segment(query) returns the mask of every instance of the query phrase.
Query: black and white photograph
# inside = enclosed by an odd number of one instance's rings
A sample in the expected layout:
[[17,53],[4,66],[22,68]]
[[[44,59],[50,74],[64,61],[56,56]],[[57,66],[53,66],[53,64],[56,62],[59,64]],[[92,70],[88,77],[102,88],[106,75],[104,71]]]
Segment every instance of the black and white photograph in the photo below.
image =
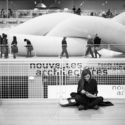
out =
[[125,0],[0,0],[0,125],[125,125]]

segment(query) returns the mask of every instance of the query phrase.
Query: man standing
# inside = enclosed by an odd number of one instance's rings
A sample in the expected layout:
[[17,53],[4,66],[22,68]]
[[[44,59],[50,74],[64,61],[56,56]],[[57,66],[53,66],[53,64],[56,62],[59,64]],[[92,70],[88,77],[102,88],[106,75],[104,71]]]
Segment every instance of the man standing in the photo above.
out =
[[31,57],[32,56],[31,52],[33,51],[33,47],[30,41],[31,40],[25,39],[24,38],[24,42],[28,43],[27,44],[25,47],[27,48],[27,57]]
[[96,33],[94,40],[94,49],[95,57],[96,59],[98,54],[100,59],[101,55],[97,50],[100,46],[101,42],[101,37],[100,39]]
[[93,45],[93,40],[90,35],[88,35],[87,48],[85,55],[85,57],[90,53],[92,57],[93,59],[94,57],[92,49]]
[[8,58],[9,50],[8,42],[7,35],[5,34],[3,34],[2,43],[3,44],[2,49],[2,53],[4,54],[4,58]]
[[61,57],[65,54],[66,54],[66,58],[70,58],[69,57],[67,50],[67,44],[66,37],[64,37],[62,41],[62,49],[61,56],[59,57]]
[[0,58],[2,58],[2,36],[0,34]]

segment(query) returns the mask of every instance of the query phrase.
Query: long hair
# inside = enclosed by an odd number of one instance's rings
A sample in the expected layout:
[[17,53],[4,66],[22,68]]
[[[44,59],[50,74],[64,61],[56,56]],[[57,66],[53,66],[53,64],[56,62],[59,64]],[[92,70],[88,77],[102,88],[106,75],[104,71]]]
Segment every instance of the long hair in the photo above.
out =
[[84,88],[85,79],[84,81],[84,75],[85,77],[88,73],[90,76],[90,80],[91,78],[91,73],[89,69],[84,69],[82,72],[81,77],[81,81]]
[[88,73],[90,76],[90,80],[91,78],[91,73],[89,69],[84,69],[81,74],[81,78],[78,84],[77,92],[80,93],[78,92],[82,92],[80,91],[84,89],[85,82],[84,75],[85,77]]
[[81,79],[84,79],[84,75],[85,77],[88,73],[89,74],[91,79],[91,73],[89,69],[88,68],[83,70],[81,75]]

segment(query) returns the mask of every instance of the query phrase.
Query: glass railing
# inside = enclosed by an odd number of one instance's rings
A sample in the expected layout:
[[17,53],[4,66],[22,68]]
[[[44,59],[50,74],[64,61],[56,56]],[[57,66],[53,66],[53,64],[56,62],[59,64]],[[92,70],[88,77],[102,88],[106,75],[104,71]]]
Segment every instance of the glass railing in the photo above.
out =
[[[78,51],[79,54],[72,54],[72,53],[69,46],[68,45],[67,50],[69,54],[69,58],[72,57],[80,57],[84,58],[84,57],[88,58],[92,58],[91,53],[90,55],[90,51],[92,51],[92,52],[94,56],[94,58],[124,58],[125,56],[125,44],[119,45],[121,44],[102,44],[99,46],[95,45],[91,47],[91,50],[90,49],[87,55],[86,53],[88,46],[84,45],[83,49],[79,50]],[[38,57],[56,57],[61,58],[61,54],[62,50],[61,48],[59,49],[55,49],[57,50],[50,48],[45,49],[37,48],[33,47],[33,50],[29,50],[28,48],[24,46],[24,48],[20,48],[20,46],[18,46],[18,52],[16,53],[16,57],[18,58],[22,58],[31,57],[29,58]],[[14,58],[14,54],[12,53],[14,53],[11,46],[9,45],[1,45],[0,48],[0,58]],[[98,52],[97,57],[95,56],[96,52]],[[66,57],[65,53],[62,57]],[[76,52],[76,49],[75,50]]]

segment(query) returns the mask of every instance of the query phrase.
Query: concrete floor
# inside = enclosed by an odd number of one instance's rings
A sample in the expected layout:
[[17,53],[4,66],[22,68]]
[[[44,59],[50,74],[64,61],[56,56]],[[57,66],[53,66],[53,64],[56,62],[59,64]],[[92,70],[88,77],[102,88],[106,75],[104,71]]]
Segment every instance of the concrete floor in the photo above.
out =
[[89,109],[91,110],[86,110],[78,111],[77,107],[60,107],[57,100],[51,101],[53,100],[44,99],[34,101],[26,100],[17,100],[15,101],[11,100],[3,101],[1,106],[0,107],[0,125],[124,125],[125,121],[125,100],[109,100],[112,101],[114,104],[114,106],[104,107],[100,107],[100,109],[99,110],[95,110]]

